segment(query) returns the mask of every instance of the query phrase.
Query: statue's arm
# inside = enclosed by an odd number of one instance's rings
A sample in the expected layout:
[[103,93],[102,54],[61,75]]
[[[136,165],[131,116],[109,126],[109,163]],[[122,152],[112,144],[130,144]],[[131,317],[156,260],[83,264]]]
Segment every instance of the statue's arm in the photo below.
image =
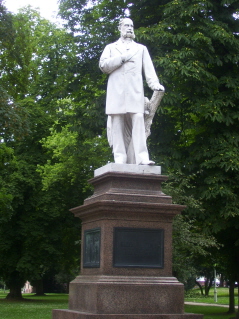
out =
[[107,45],[104,50],[102,54],[100,59],[99,66],[102,72],[108,74],[112,73],[113,71],[122,66],[123,62],[124,62],[121,55],[118,55],[112,56],[111,47],[110,45]]
[[160,84],[152,61],[147,48],[145,47],[144,46],[143,59],[143,69],[147,84],[153,90],[159,90],[164,91],[164,87]]

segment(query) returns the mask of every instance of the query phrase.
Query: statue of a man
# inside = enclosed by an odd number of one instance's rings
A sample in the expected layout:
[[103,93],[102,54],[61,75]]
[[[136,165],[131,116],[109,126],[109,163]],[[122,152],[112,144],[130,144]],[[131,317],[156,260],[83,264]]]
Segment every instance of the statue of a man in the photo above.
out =
[[110,144],[113,148],[114,161],[119,164],[132,163],[147,165],[154,165],[155,163],[150,160],[146,143],[145,127],[144,122],[145,102],[143,84],[143,73],[149,87],[153,90],[164,91],[164,87],[160,84],[151,59],[146,47],[133,41],[135,37],[132,19],[126,18],[120,21],[119,28],[121,35],[118,41],[106,46],[101,56],[99,65],[102,72],[109,74],[107,90],[106,105],[106,113],[108,116],[108,139]]

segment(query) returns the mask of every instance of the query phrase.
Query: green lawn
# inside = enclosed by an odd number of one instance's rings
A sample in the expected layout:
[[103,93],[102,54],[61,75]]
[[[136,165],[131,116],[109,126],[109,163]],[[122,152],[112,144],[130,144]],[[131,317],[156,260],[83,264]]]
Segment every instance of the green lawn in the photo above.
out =
[[[201,295],[199,290],[197,289],[192,290],[189,295],[191,296],[185,296],[185,301],[195,302],[208,303],[215,303],[214,298],[214,290],[212,287],[211,289],[208,297],[202,296]],[[218,298],[217,304],[221,304],[228,305],[229,301],[229,289],[227,288],[217,288],[217,300]],[[237,288],[235,288],[235,301],[237,305]]]
[[204,319],[228,319],[233,317],[233,315],[231,314],[227,314],[227,308],[210,306],[197,306],[185,305],[185,312],[189,313],[202,314],[204,315]]
[[17,302],[9,301],[4,299],[6,295],[2,293],[0,296],[0,318],[3,319],[52,319],[52,309],[68,309],[68,295],[64,294],[47,294],[43,297],[36,297],[32,294],[25,294],[24,296],[25,300]]
[[[207,306],[185,305],[185,312],[198,313],[204,314],[204,319],[228,319],[233,317],[235,315],[229,314],[227,314],[228,308],[221,307]],[[195,289],[188,294],[190,295],[185,297],[185,301],[191,302],[204,303],[213,304],[215,303],[214,298],[214,289],[213,287],[210,291],[210,292],[208,297],[202,296],[201,295],[199,289]],[[229,301],[229,289],[227,288],[217,288],[217,303],[215,304],[222,305],[228,305]],[[237,289],[235,289],[235,304],[237,304]]]

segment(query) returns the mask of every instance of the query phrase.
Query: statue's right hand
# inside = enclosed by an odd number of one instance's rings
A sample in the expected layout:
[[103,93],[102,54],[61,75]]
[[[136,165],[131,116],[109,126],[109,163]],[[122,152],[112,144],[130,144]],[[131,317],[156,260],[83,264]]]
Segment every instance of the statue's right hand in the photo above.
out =
[[128,61],[129,59],[130,61],[131,55],[126,53],[124,54],[122,54],[121,59],[122,57],[122,61],[123,63]]

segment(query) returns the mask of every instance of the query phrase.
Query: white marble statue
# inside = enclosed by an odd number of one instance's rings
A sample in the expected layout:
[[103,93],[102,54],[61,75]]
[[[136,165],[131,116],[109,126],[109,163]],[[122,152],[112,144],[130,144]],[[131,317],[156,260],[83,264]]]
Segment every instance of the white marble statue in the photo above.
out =
[[[99,64],[100,68],[104,73],[109,74],[107,90],[106,105],[106,114],[108,115],[107,132],[109,142],[113,149],[114,161],[119,164],[123,164],[127,163],[131,164],[154,165],[155,163],[150,160],[146,143],[145,122],[145,101],[143,85],[143,74],[148,85],[152,90],[164,92],[164,87],[160,84],[147,48],[143,45],[134,42],[135,35],[132,19],[126,18],[120,21],[119,28],[121,35],[119,40],[106,46],[101,56]],[[160,100],[162,96],[157,97]]]

